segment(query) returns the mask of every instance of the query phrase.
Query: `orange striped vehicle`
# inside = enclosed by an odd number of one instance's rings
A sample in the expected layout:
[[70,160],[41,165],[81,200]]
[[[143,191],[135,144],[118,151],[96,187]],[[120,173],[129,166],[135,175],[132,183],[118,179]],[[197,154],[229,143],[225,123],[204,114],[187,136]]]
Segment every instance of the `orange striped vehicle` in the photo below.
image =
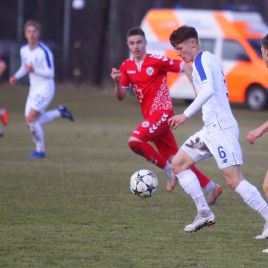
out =
[[[203,10],[177,9],[150,9],[140,24],[145,33],[148,40],[147,51],[156,54],[163,54],[172,58],[176,57],[175,53],[169,42],[169,37],[171,32],[180,26],[185,24],[193,26],[197,29],[203,50],[207,50],[215,54],[220,59],[225,74],[229,92],[229,101],[235,103],[244,103],[254,110],[261,110],[268,106],[268,70],[262,60],[260,46],[260,41],[263,36],[268,33],[268,28],[258,13],[250,12],[219,11]],[[169,74],[168,79],[171,97],[187,100],[192,100],[195,96],[194,90],[185,75],[181,74]]]

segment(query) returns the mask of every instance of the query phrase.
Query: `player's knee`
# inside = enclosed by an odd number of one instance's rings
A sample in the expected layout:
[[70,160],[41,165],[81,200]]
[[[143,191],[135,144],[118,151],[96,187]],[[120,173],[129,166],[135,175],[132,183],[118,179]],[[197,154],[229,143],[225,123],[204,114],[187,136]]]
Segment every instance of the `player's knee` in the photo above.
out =
[[25,120],[27,125],[32,124],[36,121],[36,117],[30,114],[30,115],[27,116]]
[[241,172],[237,167],[233,166],[224,170],[223,169],[223,174],[226,182],[229,187],[234,190],[235,190],[240,183],[244,178],[242,173]]
[[182,159],[175,159],[173,158],[171,162],[172,167],[174,174],[177,174],[183,171],[184,170],[188,169],[189,167],[186,162]]
[[128,143],[129,148],[134,152],[138,154],[142,154],[143,150],[142,152],[142,143],[138,141],[133,140],[129,140]]
[[224,174],[225,180],[227,184],[230,188],[234,190],[238,185],[240,181],[239,181],[233,177],[231,176],[229,175],[231,174],[225,173]]

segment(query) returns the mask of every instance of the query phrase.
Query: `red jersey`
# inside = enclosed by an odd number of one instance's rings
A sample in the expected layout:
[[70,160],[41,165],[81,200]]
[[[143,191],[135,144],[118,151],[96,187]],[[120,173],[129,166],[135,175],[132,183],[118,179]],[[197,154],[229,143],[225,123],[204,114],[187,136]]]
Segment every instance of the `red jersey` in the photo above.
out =
[[120,67],[122,75],[120,79],[120,87],[127,87],[131,86],[136,95],[137,99],[140,104],[143,116],[146,117],[153,114],[155,112],[161,110],[168,111],[172,110],[172,102],[169,94],[169,90],[167,84],[167,72],[179,72],[181,68],[181,61],[176,60],[172,60],[164,56],[153,55],[151,54],[147,54],[144,60],[141,64],[138,64],[131,58],[124,61]]

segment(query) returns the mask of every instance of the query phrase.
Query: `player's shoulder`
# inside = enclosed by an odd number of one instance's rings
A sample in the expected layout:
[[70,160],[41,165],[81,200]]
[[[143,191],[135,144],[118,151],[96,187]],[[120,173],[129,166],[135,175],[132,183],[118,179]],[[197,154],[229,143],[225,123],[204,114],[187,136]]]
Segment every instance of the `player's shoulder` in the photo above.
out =
[[126,68],[129,66],[133,65],[134,63],[134,61],[131,57],[126,59],[121,63],[121,67]]
[[47,46],[48,45],[43,42],[39,42],[38,45],[39,48],[45,51],[51,52],[50,48]]
[[29,45],[27,44],[25,44],[21,46],[20,50],[21,52],[25,52],[25,51],[29,50]]
[[209,61],[207,62],[212,61],[216,61],[217,59],[216,55],[215,55],[212,53],[208,51],[204,51],[200,53],[197,57],[197,58],[200,57],[200,60],[205,61]]
[[158,54],[154,54],[148,53],[146,59],[151,61],[154,62],[160,62],[158,61],[166,62],[170,60],[169,58],[164,55]]
[[210,52],[208,51],[201,51],[197,56],[195,60],[194,61],[194,65],[197,69],[205,65],[206,66],[211,65],[211,63],[214,63],[218,61],[216,56]]

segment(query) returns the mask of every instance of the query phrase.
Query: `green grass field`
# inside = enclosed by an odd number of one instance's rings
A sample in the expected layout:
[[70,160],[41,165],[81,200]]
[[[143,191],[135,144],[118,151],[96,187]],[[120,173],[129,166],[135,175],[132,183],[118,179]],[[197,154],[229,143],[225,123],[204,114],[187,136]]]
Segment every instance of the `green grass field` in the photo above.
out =
[[[217,267],[236,268],[249,267],[260,268],[268,267],[268,255],[261,252],[263,248],[268,248],[268,241],[258,241],[253,238],[262,231],[264,221],[243,203],[239,196],[227,187],[213,160],[199,164],[200,169],[223,185],[224,191],[213,210],[217,217],[217,222],[214,228],[206,228],[197,233],[187,234],[183,231],[184,226],[192,221],[195,215],[195,209],[192,201],[179,187],[172,193],[165,192],[165,181],[162,172],[129,150],[127,146],[128,136],[140,120],[139,108],[133,96],[120,104],[108,90],[97,91],[93,88],[74,89],[69,86],[59,86],[52,107],[64,102],[73,112],[76,120],[72,123],[62,119],[58,119],[45,127],[47,144],[47,158],[43,160],[29,160],[26,155],[33,150],[32,140],[24,123],[24,104],[27,92],[26,88],[10,88],[6,84],[0,94],[1,104],[8,107],[10,115],[10,124],[5,130],[6,136],[0,140],[0,267],[90,267],[94,268],[165,267],[197,267],[204,268]],[[246,132],[268,119],[267,112],[253,112],[243,108],[235,107],[234,112],[241,126],[241,142],[245,156],[245,163],[243,170],[246,176],[261,190],[262,180],[267,168],[268,135],[259,140],[254,146],[248,145],[245,138]],[[129,192],[129,178],[134,171],[141,168],[151,169],[158,175],[160,184],[158,191],[151,199],[140,199]],[[201,127],[200,116],[197,116],[175,132],[179,144],[183,142],[185,138]],[[175,108],[178,113],[185,107],[178,103]]]

